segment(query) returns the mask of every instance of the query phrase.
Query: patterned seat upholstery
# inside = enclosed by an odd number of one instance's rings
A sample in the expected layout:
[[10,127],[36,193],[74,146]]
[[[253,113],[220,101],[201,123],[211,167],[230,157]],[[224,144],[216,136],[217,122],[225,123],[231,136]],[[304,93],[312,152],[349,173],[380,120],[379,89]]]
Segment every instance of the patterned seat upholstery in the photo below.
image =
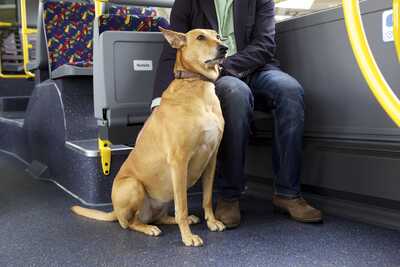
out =
[[158,27],[169,28],[169,23],[165,18],[161,17],[141,16],[129,15],[123,16],[125,15],[104,15],[99,17],[99,33],[106,31],[130,31],[153,32],[160,32]]
[[110,6],[108,10],[108,14],[113,15],[121,15],[125,16],[129,15],[142,16],[156,17],[157,16],[157,12],[155,8],[149,7],[144,8],[138,7],[131,7],[114,5]]
[[52,71],[63,65],[70,65],[80,67],[91,67],[93,63],[93,23],[95,16],[95,8],[93,4],[61,1],[43,1],[44,9],[43,18],[48,50],[50,69]]
[[169,28],[169,23],[164,17],[159,17],[155,8],[149,7],[144,8],[140,7],[131,7],[125,6],[113,5],[108,8],[108,14],[100,16],[99,21],[99,33],[106,31],[130,31],[153,32],[159,32],[158,27]]

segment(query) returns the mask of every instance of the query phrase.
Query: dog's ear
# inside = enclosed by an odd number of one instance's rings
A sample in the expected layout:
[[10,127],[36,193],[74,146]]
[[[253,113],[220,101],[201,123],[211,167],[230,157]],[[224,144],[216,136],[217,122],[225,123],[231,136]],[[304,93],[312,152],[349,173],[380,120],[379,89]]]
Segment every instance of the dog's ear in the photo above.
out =
[[161,31],[168,42],[173,48],[178,49],[182,47],[186,44],[186,35],[182,33],[177,32],[165,29],[161,27],[159,27],[160,31]]

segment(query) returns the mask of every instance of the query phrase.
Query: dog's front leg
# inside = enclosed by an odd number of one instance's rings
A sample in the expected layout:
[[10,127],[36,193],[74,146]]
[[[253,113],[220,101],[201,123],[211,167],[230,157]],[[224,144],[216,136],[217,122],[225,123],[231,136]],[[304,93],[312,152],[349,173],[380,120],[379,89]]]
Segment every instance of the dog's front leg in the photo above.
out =
[[212,231],[222,231],[226,228],[224,224],[215,218],[212,206],[212,192],[215,172],[216,166],[217,157],[217,153],[215,153],[208,164],[204,173],[202,181],[203,183],[203,207],[208,228]]
[[185,160],[180,161],[175,159],[174,161],[170,163],[174,194],[175,216],[176,221],[179,226],[182,238],[183,243],[187,246],[199,246],[203,245],[203,241],[199,236],[192,234],[189,225],[188,211],[187,198],[187,188],[188,160],[184,161]]

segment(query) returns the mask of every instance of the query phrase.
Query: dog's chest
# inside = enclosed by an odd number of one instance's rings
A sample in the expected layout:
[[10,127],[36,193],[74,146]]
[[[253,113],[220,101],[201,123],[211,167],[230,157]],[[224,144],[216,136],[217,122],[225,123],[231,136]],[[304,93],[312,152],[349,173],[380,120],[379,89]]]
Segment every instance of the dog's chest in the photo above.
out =
[[221,117],[220,119],[214,112],[209,111],[205,117],[201,126],[200,146],[204,146],[210,148],[214,150],[216,145],[218,144],[222,136],[223,128],[221,121]]
[[189,175],[188,188],[195,184],[202,174],[206,168],[210,161],[210,160],[217,150],[222,137],[223,129],[223,124],[218,116],[213,113],[209,118],[205,119],[199,128],[200,134],[199,141],[192,157],[190,161],[189,168]]

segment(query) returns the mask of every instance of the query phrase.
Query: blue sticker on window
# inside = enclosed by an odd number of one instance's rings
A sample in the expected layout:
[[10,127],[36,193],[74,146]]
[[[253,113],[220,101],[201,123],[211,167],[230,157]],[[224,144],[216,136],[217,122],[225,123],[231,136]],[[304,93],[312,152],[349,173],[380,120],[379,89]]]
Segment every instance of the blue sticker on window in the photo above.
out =
[[393,27],[393,14],[389,15],[386,19],[386,26],[389,27]]
[[382,21],[382,25],[383,41],[386,42],[392,42],[394,38],[393,35],[393,12],[392,10],[388,10],[383,12]]

